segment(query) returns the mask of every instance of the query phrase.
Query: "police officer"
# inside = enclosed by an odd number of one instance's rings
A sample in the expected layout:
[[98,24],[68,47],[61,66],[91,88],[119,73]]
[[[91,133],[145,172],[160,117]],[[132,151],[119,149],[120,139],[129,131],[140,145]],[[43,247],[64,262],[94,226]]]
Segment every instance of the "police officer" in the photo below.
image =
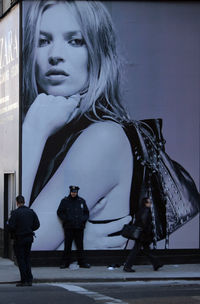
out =
[[77,249],[77,259],[80,267],[85,268],[90,268],[89,264],[85,262],[83,247],[83,240],[85,224],[89,217],[89,211],[87,207],[86,203],[84,199],[78,196],[78,192],[79,188],[78,186],[70,186],[70,194],[62,199],[58,208],[57,213],[58,216],[61,220],[63,225],[65,236],[64,248],[63,259],[63,263],[59,268],[65,268],[69,267],[70,263],[70,259],[72,243],[74,239]]
[[33,240],[34,231],[38,229],[40,225],[39,220],[36,214],[33,210],[23,204],[25,204],[24,196],[20,195],[16,197],[17,209],[11,212],[11,216],[8,221],[6,226],[7,230],[11,233],[14,239],[14,243],[13,247],[14,251],[17,261],[20,273],[21,278],[20,282],[15,285],[17,286],[32,286],[32,282],[33,278],[31,270],[30,255],[31,248]]

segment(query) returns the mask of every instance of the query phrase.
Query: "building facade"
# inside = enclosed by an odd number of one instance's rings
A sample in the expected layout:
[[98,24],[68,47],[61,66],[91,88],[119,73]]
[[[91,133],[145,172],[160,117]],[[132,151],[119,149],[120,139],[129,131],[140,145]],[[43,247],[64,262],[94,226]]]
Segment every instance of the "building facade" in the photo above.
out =
[[[122,251],[126,243],[119,235],[112,239],[109,234],[121,229],[129,215],[128,204],[130,193],[126,186],[130,187],[131,161],[124,172],[128,174],[124,180],[125,187],[115,195],[110,189],[104,190],[93,198],[90,193],[95,191],[95,179],[94,168],[99,168],[96,159],[89,154],[85,156],[84,162],[88,161],[87,170],[81,167],[81,160],[77,162],[84,173],[78,172],[77,176],[67,162],[71,151],[80,155],[75,141],[69,148],[57,167],[48,175],[46,162],[42,162],[42,157],[46,160],[51,153],[47,151],[48,145],[44,142],[42,147],[35,137],[34,131],[44,119],[41,115],[41,108],[35,118],[35,127],[29,135],[29,140],[22,134],[26,133],[25,124],[33,113],[32,106],[40,94],[56,96],[60,94],[55,91],[63,81],[60,75],[55,76],[56,62],[46,69],[53,70],[46,83],[41,77],[43,67],[46,68],[45,61],[50,64],[46,47],[50,48],[60,35],[61,27],[59,5],[55,3],[55,12],[51,6],[41,12],[34,1],[1,1],[0,35],[0,210],[0,227],[1,255],[9,256],[10,248],[9,238],[4,229],[5,222],[15,207],[15,196],[21,193],[25,195],[26,203],[37,212],[42,224],[32,249],[37,252],[58,252],[63,250],[63,230],[56,214],[56,210],[60,201],[64,195],[68,195],[68,185],[73,184],[80,184],[80,196],[84,197],[90,206],[91,218],[86,228],[85,247],[88,251]],[[112,1],[103,3],[111,16],[117,35],[117,49],[121,59],[122,100],[130,118],[136,120],[161,118],[163,122],[163,135],[166,141],[166,152],[178,162],[191,174],[199,190],[200,176],[200,93],[199,89],[200,71],[200,60],[199,19],[200,7],[199,3],[181,2],[162,2]],[[193,219],[176,231],[170,236],[169,249],[199,249],[199,213]],[[69,74],[74,75],[73,67],[79,71],[79,65],[72,66],[74,56],[64,57],[69,50],[60,45],[57,51],[55,46],[54,51],[61,62],[71,58],[70,64],[66,65]],[[80,51],[76,64],[82,57],[82,38],[75,36],[67,40],[67,47],[72,40],[79,43],[72,52],[73,56]],[[62,24],[72,31],[74,25],[81,32],[84,24],[76,23],[77,14],[69,24]],[[90,73],[88,60],[87,67],[76,74],[77,82]],[[113,165],[105,176],[110,178],[117,174]],[[27,24],[35,19],[35,29],[29,30]],[[41,15],[33,16],[30,11],[33,6]],[[165,240],[158,242],[158,249],[165,248]],[[98,180],[98,185],[103,184],[104,177],[102,172]],[[34,155],[40,149],[40,153],[31,165]],[[35,54],[31,53],[31,48],[28,42],[34,45]],[[126,152],[124,147],[121,151],[121,161]],[[97,137],[106,130],[97,130]],[[34,185],[40,189],[34,194]],[[46,116],[50,116],[54,110],[50,113],[47,108]],[[65,165],[69,173],[62,171]],[[105,198],[110,203],[105,205]],[[94,177],[90,179],[90,171]],[[120,225],[115,228],[118,220]],[[124,200],[124,206],[119,200]],[[88,94],[88,87],[84,93]],[[49,89],[50,84],[54,89]],[[49,137],[54,133],[48,133]],[[59,133],[60,139],[63,133]],[[26,19],[29,13],[30,18]]]

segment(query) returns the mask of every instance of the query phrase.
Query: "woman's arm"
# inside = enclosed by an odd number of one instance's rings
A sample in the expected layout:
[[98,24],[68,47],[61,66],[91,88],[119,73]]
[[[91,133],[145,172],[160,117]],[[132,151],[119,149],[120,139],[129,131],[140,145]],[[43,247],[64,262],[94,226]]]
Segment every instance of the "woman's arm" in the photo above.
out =
[[[79,194],[85,199],[90,211],[104,198],[108,199],[104,209],[107,205],[112,204],[113,209],[111,214],[106,214],[107,218],[119,218],[118,213],[126,215],[129,213],[129,199],[133,168],[133,159],[130,145],[128,139],[120,125],[111,121],[103,122],[94,123],[81,134],[70,149],[65,160],[64,159],[66,185],[74,184],[80,186]],[[120,200],[122,207],[119,211],[114,208]],[[122,201],[126,202],[124,205]],[[98,219],[101,220],[100,216]]]
[[57,97],[49,95],[43,94],[39,94],[31,106],[26,116],[23,124],[22,133],[22,180],[23,192],[27,205],[30,199],[31,192],[34,180],[40,160],[46,141],[50,135],[63,125],[70,120],[72,116],[77,113],[76,108],[80,100],[80,96],[78,95],[67,99],[63,97]]
[[[131,219],[127,217],[130,211],[129,200],[133,166],[133,159],[130,144],[121,126],[112,122],[99,122],[93,124],[85,130],[81,134],[74,143],[60,166],[54,175],[41,192],[34,202],[32,206],[40,218],[41,226],[37,234],[37,237],[33,245],[34,250],[46,249],[47,250],[53,250],[57,248],[63,240],[62,228],[57,216],[56,212],[61,198],[65,196],[71,184],[80,186],[79,195],[85,199],[90,212],[91,219],[95,221],[118,219],[126,216],[126,223]],[[116,226],[119,231],[122,227],[122,221],[118,221],[116,225],[96,225],[94,229],[86,228],[86,232],[94,234],[85,239],[95,240],[96,230],[97,226],[104,233],[104,242],[106,245],[105,239],[108,234],[116,231]],[[119,242],[124,244],[124,239],[120,236],[112,237],[112,241],[115,237],[115,244]],[[106,204],[100,204],[103,200]],[[112,227],[107,231],[109,227]]]

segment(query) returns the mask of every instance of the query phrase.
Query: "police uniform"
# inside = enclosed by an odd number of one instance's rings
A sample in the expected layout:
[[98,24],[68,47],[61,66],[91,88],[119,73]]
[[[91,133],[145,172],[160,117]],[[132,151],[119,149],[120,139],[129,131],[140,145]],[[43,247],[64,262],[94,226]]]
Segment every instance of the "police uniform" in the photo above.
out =
[[31,270],[30,255],[31,248],[33,240],[34,231],[38,229],[40,225],[39,220],[35,212],[31,209],[21,204],[16,210],[12,211],[11,215],[6,226],[8,231],[13,235],[14,240],[14,244],[13,246],[19,269],[21,278],[21,286],[26,285],[31,286],[33,278]]
[[[57,213],[58,216],[61,220],[63,225],[65,236],[64,246],[63,261],[61,268],[65,268],[69,266],[70,262],[70,259],[72,243],[74,241],[77,248],[77,259],[80,267],[89,268],[89,264],[85,263],[83,248],[83,241],[84,231],[85,225],[89,217],[89,211],[87,207],[86,203],[84,199],[78,196],[79,187],[75,186],[70,186],[70,195],[62,199],[58,208]],[[75,192],[78,194],[74,197],[71,197],[71,192]]]

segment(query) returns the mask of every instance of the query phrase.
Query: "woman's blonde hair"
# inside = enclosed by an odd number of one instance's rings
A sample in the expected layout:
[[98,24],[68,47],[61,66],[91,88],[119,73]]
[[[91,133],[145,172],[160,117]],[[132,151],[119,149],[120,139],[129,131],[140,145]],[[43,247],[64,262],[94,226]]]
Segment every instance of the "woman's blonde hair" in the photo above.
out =
[[128,120],[128,116],[120,101],[120,76],[119,72],[120,68],[116,45],[116,36],[110,15],[102,3],[98,1],[66,1],[60,0],[46,1],[39,0],[31,2],[24,23],[23,56],[22,55],[23,65],[23,100],[24,114],[28,109],[38,94],[35,69],[36,61],[35,57],[39,34],[39,26],[42,14],[50,6],[60,3],[65,3],[75,11],[82,30],[82,34],[88,51],[88,71],[89,77],[87,90],[83,97],[80,107],[81,113],[91,119],[91,112],[96,119],[101,119],[97,113],[104,113],[104,117],[108,117],[119,122]]

